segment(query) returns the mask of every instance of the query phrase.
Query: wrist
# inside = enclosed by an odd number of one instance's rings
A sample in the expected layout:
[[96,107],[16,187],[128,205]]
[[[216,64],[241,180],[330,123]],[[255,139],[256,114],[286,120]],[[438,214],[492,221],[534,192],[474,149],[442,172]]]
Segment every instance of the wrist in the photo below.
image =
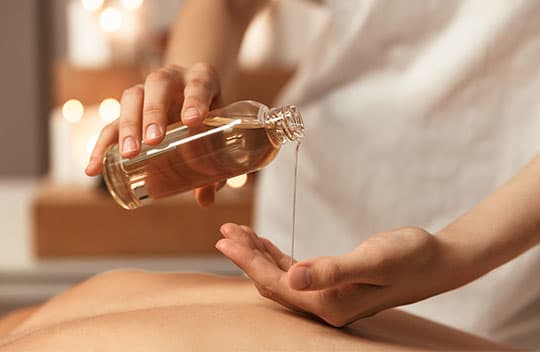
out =
[[442,275],[444,275],[445,286],[445,291],[454,289],[464,285],[480,277],[483,273],[480,267],[476,262],[477,257],[474,253],[474,246],[465,240],[467,236],[462,232],[450,226],[434,234],[437,244]]

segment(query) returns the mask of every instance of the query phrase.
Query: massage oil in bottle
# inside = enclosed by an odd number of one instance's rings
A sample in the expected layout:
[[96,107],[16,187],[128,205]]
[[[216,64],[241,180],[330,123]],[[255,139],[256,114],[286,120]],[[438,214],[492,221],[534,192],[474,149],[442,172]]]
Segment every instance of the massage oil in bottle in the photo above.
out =
[[210,112],[199,128],[190,128],[179,123],[168,126],[165,138],[159,145],[151,146],[143,144],[140,154],[130,159],[121,156],[117,145],[112,146],[105,155],[103,173],[108,190],[119,205],[126,209],[135,209],[156,200],[224,180],[232,177],[262,169],[276,157],[282,144],[290,141],[300,143],[304,133],[304,127],[301,115],[293,105],[271,109],[260,103],[253,101],[240,101]]

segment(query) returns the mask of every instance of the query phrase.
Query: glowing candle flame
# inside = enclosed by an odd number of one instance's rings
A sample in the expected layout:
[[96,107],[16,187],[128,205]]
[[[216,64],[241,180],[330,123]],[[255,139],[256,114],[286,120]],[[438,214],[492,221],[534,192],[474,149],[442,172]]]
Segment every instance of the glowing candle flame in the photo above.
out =
[[124,9],[129,11],[136,10],[141,7],[144,1],[145,0],[121,0],[121,4]]
[[81,0],[82,6],[83,6],[85,10],[92,12],[99,10],[103,6],[104,0]]
[[247,174],[243,174],[232,178],[229,178],[226,183],[227,183],[228,186],[232,188],[240,188],[245,185],[248,179],[248,178]]
[[100,16],[99,21],[101,27],[104,31],[109,33],[118,32],[121,28],[124,20],[124,16],[121,11],[112,7],[104,9]]
[[100,105],[98,110],[100,116],[102,120],[108,123],[112,122],[120,116],[121,106],[117,99],[109,98],[102,101]]
[[74,99],[70,99],[64,103],[62,110],[63,114],[63,117],[68,121],[72,123],[74,123],[78,121],[83,117],[84,113],[84,108],[82,104],[79,100]]

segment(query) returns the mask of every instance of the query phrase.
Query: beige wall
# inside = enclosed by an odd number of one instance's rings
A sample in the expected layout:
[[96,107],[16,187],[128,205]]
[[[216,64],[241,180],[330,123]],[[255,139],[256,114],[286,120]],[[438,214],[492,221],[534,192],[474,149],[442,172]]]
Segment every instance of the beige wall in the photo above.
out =
[[7,176],[28,176],[41,174],[45,171],[47,164],[47,145],[46,114],[48,101],[47,66],[47,55],[46,17],[47,1],[39,0],[1,0],[0,5],[0,177]]

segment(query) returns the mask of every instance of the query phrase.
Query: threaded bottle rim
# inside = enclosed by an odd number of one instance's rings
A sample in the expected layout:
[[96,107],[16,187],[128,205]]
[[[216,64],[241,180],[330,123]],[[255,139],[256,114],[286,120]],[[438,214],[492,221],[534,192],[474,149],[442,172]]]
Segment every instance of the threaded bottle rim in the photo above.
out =
[[272,129],[275,133],[275,137],[281,145],[287,141],[294,141],[301,142],[304,136],[304,125],[302,117],[295,105],[289,105],[281,107],[269,109],[264,119],[265,127]]

